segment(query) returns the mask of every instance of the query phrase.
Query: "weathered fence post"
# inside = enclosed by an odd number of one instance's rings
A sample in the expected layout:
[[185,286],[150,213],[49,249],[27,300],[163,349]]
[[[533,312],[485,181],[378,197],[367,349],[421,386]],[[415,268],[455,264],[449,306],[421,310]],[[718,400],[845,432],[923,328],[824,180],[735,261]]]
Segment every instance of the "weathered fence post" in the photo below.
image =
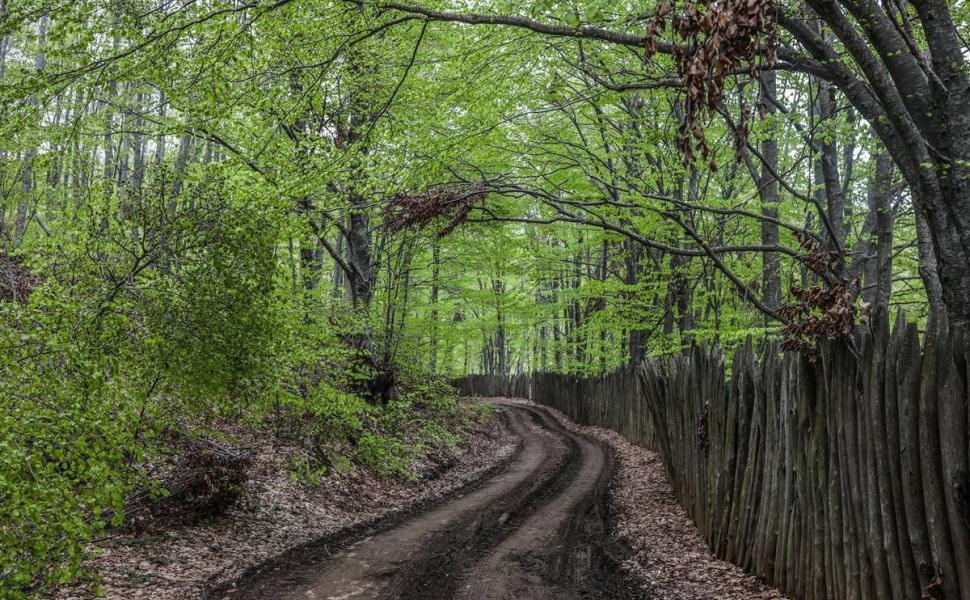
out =
[[661,361],[653,358],[609,374],[584,379],[558,373],[523,374],[510,378],[471,375],[455,382],[464,395],[509,395],[527,397],[555,408],[580,423],[612,428],[629,440],[659,452],[674,491],[715,554],[736,563],[793,596],[807,600],[908,600],[923,597],[970,600],[970,369],[965,328],[950,328],[942,317],[931,318],[921,349],[918,329],[900,313],[891,332],[887,314],[878,313],[869,327],[861,327],[852,342],[823,342],[820,361],[813,365],[801,356],[780,353],[777,343],[768,343],[757,353],[750,338],[734,353],[728,382],[725,356],[718,350],[706,351],[698,347]]

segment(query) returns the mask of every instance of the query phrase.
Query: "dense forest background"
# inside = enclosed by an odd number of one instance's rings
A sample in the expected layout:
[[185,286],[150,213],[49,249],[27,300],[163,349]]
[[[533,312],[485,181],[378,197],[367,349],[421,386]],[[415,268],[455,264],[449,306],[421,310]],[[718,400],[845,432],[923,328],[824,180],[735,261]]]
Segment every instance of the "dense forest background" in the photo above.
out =
[[204,422],[218,416],[269,424],[312,415],[315,433],[351,430],[357,458],[379,465],[408,453],[394,431],[362,441],[363,422],[403,423],[417,409],[453,416],[456,409],[441,379],[474,372],[503,374],[532,371],[596,374],[702,342],[734,347],[746,338],[783,337],[787,349],[811,354],[819,338],[840,338],[876,310],[903,310],[919,324],[938,311],[958,323],[970,316],[967,168],[966,6],[929,1],[679,2],[630,6],[611,2],[517,4],[491,0],[453,5],[277,0],[0,0],[0,566],[0,581],[25,588],[76,576],[84,543],[123,519],[124,500],[145,475],[140,466],[161,434],[186,419]]

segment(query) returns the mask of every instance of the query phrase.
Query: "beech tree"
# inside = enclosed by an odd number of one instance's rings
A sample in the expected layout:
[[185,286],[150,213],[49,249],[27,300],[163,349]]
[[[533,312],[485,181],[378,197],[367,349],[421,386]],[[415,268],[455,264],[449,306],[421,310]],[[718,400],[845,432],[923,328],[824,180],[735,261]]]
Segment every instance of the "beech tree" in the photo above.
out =
[[[84,545],[107,524],[77,517],[78,511],[117,515],[140,475],[135,466],[148,439],[176,419],[243,414],[286,429],[322,416],[344,427],[380,409],[366,402],[361,350],[390,371],[417,379],[479,371],[500,374],[545,370],[591,375],[709,341],[732,348],[748,337],[791,337],[796,348],[810,350],[819,337],[842,337],[872,309],[907,309],[912,322],[926,323],[928,303],[954,321],[966,320],[968,285],[966,78],[961,40],[968,21],[962,6],[930,2],[772,2],[768,0],[651,3],[637,8],[614,2],[509,4],[483,0],[472,4],[310,0],[89,0],[0,2],[0,357],[0,596],[13,579],[19,591],[78,573]],[[66,449],[58,463],[35,448]],[[26,561],[32,547],[50,550]]]
[[[970,80],[961,30],[946,0],[884,2],[808,0],[802,5],[762,0],[755,2],[725,0],[718,2],[663,2],[637,16],[624,15],[600,26],[601,9],[580,13],[554,3],[538,5],[547,18],[533,18],[516,14],[460,12],[397,2],[359,2],[375,11],[415,15],[428,20],[517,27],[548,36],[580,38],[678,57],[678,80],[688,97],[696,96],[694,110],[701,111],[703,103],[717,104],[730,67],[744,72],[776,69],[807,74],[834,85],[874,130],[902,174],[914,198],[918,219],[925,219],[934,256],[922,257],[937,267],[920,271],[927,289],[941,289],[944,307],[951,323],[970,321],[970,162]],[[666,18],[676,22],[671,35],[665,33]],[[702,91],[714,91],[705,98],[698,96]],[[653,81],[645,72],[644,85]]]

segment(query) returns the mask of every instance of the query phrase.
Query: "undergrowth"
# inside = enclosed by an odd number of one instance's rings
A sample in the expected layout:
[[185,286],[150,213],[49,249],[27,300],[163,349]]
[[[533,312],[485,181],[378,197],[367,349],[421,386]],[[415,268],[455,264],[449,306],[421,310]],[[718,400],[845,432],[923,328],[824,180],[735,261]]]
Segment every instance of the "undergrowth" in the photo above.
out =
[[[463,434],[465,416],[449,387],[400,359],[381,367],[394,373],[392,388],[364,397],[375,375],[372,356],[361,351],[360,339],[380,341],[381,332],[369,332],[367,315],[317,296],[295,294],[277,255],[277,226],[284,221],[271,207],[259,213],[233,205],[219,189],[226,184],[214,175],[190,190],[197,204],[172,216],[160,199],[142,198],[129,223],[86,214],[87,225],[68,246],[40,240],[15,261],[31,283],[0,302],[0,599],[41,597],[50,587],[91,576],[83,567],[94,542],[121,530],[168,526],[217,516],[238,498],[249,464],[245,449],[237,451],[212,423],[230,422],[255,427],[301,449],[288,465],[291,476],[310,485],[336,471],[361,468],[398,481],[426,477],[425,461],[444,464]],[[138,254],[128,247],[132,226],[139,230]]]

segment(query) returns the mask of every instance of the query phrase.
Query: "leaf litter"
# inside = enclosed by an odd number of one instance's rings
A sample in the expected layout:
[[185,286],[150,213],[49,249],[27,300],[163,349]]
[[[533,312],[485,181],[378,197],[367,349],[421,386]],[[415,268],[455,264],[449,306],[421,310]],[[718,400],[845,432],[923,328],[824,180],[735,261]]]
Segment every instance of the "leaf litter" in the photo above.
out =
[[116,600],[204,600],[209,589],[237,578],[247,568],[258,565],[296,546],[349,528],[405,512],[420,504],[441,498],[472,482],[514,455],[519,442],[497,418],[471,431],[446,462],[448,469],[424,469],[425,478],[417,481],[388,481],[363,468],[333,471],[312,487],[289,476],[288,459],[300,449],[283,444],[266,432],[234,432],[238,445],[257,449],[241,499],[221,517],[189,526],[174,526],[144,534],[126,533],[92,546],[92,556],[85,565],[99,577],[101,590],[90,584],[77,584],[56,589],[50,597],[55,600],[86,600],[99,597]]

